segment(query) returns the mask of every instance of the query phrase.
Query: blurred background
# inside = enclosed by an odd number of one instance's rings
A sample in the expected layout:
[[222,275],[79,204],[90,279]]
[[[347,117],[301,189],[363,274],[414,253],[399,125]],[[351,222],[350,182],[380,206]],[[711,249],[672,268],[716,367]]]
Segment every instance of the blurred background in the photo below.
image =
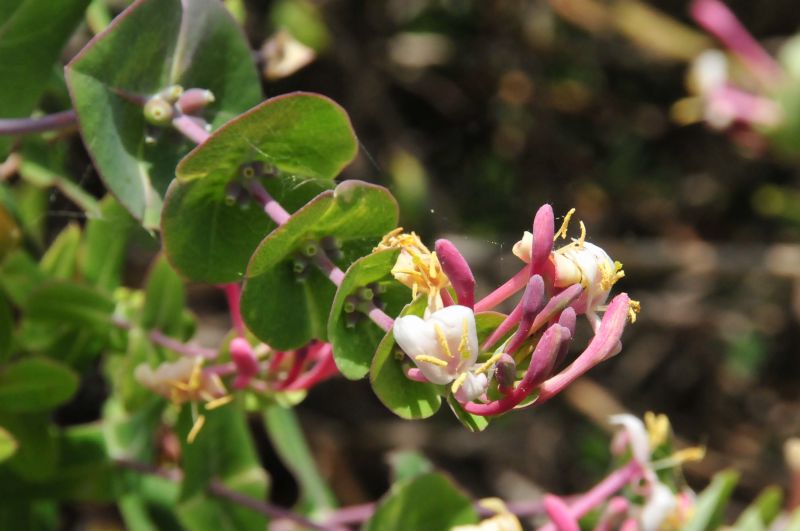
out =
[[[666,412],[682,442],[708,445],[708,458],[685,468],[688,484],[701,489],[714,472],[730,466],[744,473],[736,495],[743,502],[769,484],[788,485],[789,477],[781,449],[786,438],[800,435],[800,161],[738,147],[730,138],[701,124],[676,123],[672,106],[685,95],[687,62],[716,43],[689,20],[687,1],[649,2],[630,0],[278,0],[226,1],[242,22],[264,71],[267,96],[298,90],[324,92],[348,110],[363,148],[344,176],[388,185],[401,202],[402,224],[432,245],[436,237],[451,237],[474,265],[484,295],[519,270],[520,264],[510,251],[542,203],[551,203],[559,217],[573,206],[588,228],[589,239],[625,265],[626,278],[616,285],[643,303],[638,322],[625,331],[623,351],[542,408],[532,408],[495,421],[484,434],[467,433],[447,411],[427,421],[403,422],[384,409],[365,382],[330,381],[313,390],[297,409],[322,469],[343,505],[375,500],[389,485],[387,457],[397,449],[418,449],[453,476],[475,497],[498,495],[509,501],[531,499],[543,491],[567,494],[587,489],[610,470],[608,414]],[[793,0],[731,1],[727,3],[769,51],[798,30],[800,15]],[[212,343],[228,328],[223,297],[209,286],[192,286],[191,297],[200,319],[200,340]],[[273,482],[272,500],[284,505],[294,502],[296,487],[267,444],[262,427],[254,423]],[[70,159],[85,188],[97,193],[103,190],[76,137]],[[130,254],[129,283],[138,285],[155,246],[143,239]],[[69,218],[70,204],[56,195],[47,198],[52,235]],[[65,422],[92,419],[100,391],[85,389],[84,409],[64,412]],[[74,38],[70,54],[85,44],[89,29]],[[111,2],[112,14],[125,5]]]

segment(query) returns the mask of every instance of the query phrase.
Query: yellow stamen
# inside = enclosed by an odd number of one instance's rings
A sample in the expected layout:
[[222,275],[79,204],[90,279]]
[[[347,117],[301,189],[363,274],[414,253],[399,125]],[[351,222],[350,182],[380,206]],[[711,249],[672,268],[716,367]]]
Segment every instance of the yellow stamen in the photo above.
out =
[[467,376],[466,372],[458,376],[451,386],[451,390],[453,394],[457,393],[457,392],[463,384]]
[[630,300],[629,305],[628,316],[631,322],[631,323],[635,323],[637,318],[637,314],[641,312],[641,306],[640,301],[634,300]]
[[470,358],[472,354],[471,349],[469,343],[469,333],[468,320],[464,318],[463,322],[462,333],[460,341],[458,348],[461,358],[465,360]]
[[454,357],[451,351],[447,340],[442,329],[438,324],[434,324],[434,330],[436,334],[440,347],[448,358],[452,358]]
[[651,448],[655,448],[667,441],[670,431],[670,423],[668,417],[663,414],[657,415],[649,410],[644,416],[644,420]]
[[234,395],[227,395],[210,401],[205,404],[205,410],[212,410],[225,405],[229,403],[234,400]]
[[193,425],[187,437],[187,442],[191,444],[193,443],[200,431],[204,425],[206,419],[204,415],[199,415]]
[[553,240],[556,241],[559,237],[566,238],[567,236],[567,232],[569,223],[572,216],[576,210],[575,208],[571,208],[566,214],[561,226],[554,236]]
[[581,234],[579,238],[577,243],[579,248],[583,248],[584,245],[587,232],[586,229],[584,222],[581,220],[579,223]]
[[497,352],[481,365],[478,369],[474,371],[476,375],[483,373],[487,371],[505,354],[501,351]]
[[447,367],[448,363],[445,361],[435,357],[427,355],[419,355],[414,358],[414,361],[427,363],[441,367]]
[[683,463],[691,461],[700,461],[705,457],[706,451],[706,447],[690,447],[677,451],[670,457],[674,460],[680,463]]

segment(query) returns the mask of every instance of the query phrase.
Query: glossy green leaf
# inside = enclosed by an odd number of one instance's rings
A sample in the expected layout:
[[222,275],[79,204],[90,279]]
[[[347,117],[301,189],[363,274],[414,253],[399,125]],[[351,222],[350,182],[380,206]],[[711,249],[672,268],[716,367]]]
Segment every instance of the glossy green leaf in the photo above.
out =
[[683,531],[711,531],[717,529],[721,522],[723,514],[731,494],[739,478],[738,472],[728,470],[716,474],[711,482],[699,495],[696,501],[693,515],[689,522],[683,527]]
[[[0,8],[0,78],[14,82],[0,83],[0,116],[5,118],[29,116],[36,106],[47,86],[47,82],[64,46],[81,20],[89,0],[60,0],[54,3],[50,0],[6,0]],[[9,138],[3,137],[0,141],[0,158],[4,158],[10,143]]]
[[334,356],[337,366],[343,375],[350,379],[360,379],[367,374],[377,347],[385,335],[384,331],[363,314],[357,314],[358,320],[355,324],[348,324],[348,316],[344,309],[347,299],[363,287],[376,282],[383,281],[380,285],[384,292],[373,294],[386,304],[386,312],[390,315],[397,315],[410,300],[411,296],[410,290],[392,279],[390,272],[396,261],[399,250],[391,249],[373,253],[357,260],[348,268],[332,304],[328,325],[328,338],[333,347]]
[[249,46],[239,27],[218,0],[138,0],[115,19],[113,23],[67,65],[66,76],[84,140],[107,187],[146,228],[153,229],[158,226],[163,196],[173,178],[176,164],[194,145],[174,130],[162,130],[152,145],[144,142],[149,129],[145,121],[141,104],[135,98],[146,98],[172,85],[211,90],[217,100],[203,112],[213,126],[217,127],[257,103],[261,96],[258,75],[251,59]]
[[107,331],[112,324],[112,313],[114,309],[114,303],[110,298],[93,289],[80,284],[63,281],[57,281],[45,284],[32,292],[27,302],[27,317],[31,320],[45,323],[66,324],[77,327],[87,327],[98,332]]
[[[413,381],[407,377],[405,371],[408,365],[406,356],[400,348],[396,346],[393,334],[390,330],[385,336],[377,348],[370,369],[370,382],[376,395],[383,404],[394,413],[402,418],[409,419],[417,419],[431,417],[441,407],[441,398],[437,386],[432,384]],[[401,315],[422,315],[427,303],[425,297],[420,297],[415,301],[408,305]]]
[[328,98],[317,94],[299,92],[271,98],[226,124],[183,159],[177,169],[178,178],[184,180],[203,178],[213,174],[222,174],[230,177],[236,174],[243,163],[263,161],[286,173],[333,180],[356,155],[358,144],[347,113],[337,104]]
[[157,329],[168,335],[175,336],[179,334],[183,327],[183,320],[182,316],[186,302],[186,291],[182,280],[171,267],[164,257],[160,254],[152,264],[146,283],[145,292],[145,302],[142,314],[142,326],[147,329]]
[[8,211],[5,205],[0,204],[0,261],[17,248],[22,238],[22,233],[14,219]]
[[81,241],[81,232],[80,227],[76,224],[72,223],[66,226],[56,238],[43,256],[40,262],[40,267],[45,274],[51,278],[64,279],[68,279],[73,277],[77,268],[77,260],[78,252]]
[[112,292],[120,283],[127,244],[135,223],[129,214],[111,195],[107,195],[100,203],[100,213],[98,217],[90,218],[86,225],[85,234],[85,242],[83,252],[83,274],[86,282],[107,293]]
[[138,475],[136,484],[118,500],[118,506],[122,517],[127,529],[139,531],[187,531],[178,521],[175,511],[179,495],[179,483],[157,476],[144,476]]
[[[162,235],[166,254],[173,266],[183,275],[192,280],[213,283],[226,283],[241,280],[244,276],[248,261],[258,245],[276,226],[254,201],[243,205],[226,203],[226,187],[232,176],[226,174],[214,173],[205,178],[184,182],[176,179],[169,188],[165,201],[162,219]],[[290,212],[294,212],[308,201],[333,185],[331,181],[283,175],[265,182],[268,192]]]
[[441,474],[430,473],[417,476],[394,485],[386,496],[380,501],[375,513],[364,526],[363,531],[405,531],[412,530],[439,531],[449,531],[453,526],[477,523],[478,517],[470,499]]
[[299,510],[306,514],[320,514],[337,506],[332,492],[321,475],[304,437],[296,415],[292,409],[273,403],[266,406],[263,416],[269,438],[283,463],[292,473],[299,485],[301,492],[301,498],[298,504]]
[[49,358],[37,358],[29,357],[8,366],[0,372],[0,410],[18,413],[44,411],[51,409],[69,400],[76,391],[78,386],[78,377],[71,369]]
[[14,455],[18,449],[19,444],[12,434],[0,426],[0,463],[5,461]]
[[345,181],[334,190],[323,193],[292,215],[288,222],[275,230],[261,242],[250,260],[242,297],[242,314],[250,330],[263,341],[280,350],[300,347],[313,338],[325,339],[327,335],[327,323],[335,293],[334,287],[313,264],[308,263],[308,277],[301,281],[293,270],[293,266],[303,247],[310,242],[318,242],[324,237],[334,237],[342,250],[343,258],[339,262],[350,263],[349,257],[362,255],[370,251],[383,235],[397,225],[397,205],[390,193],[382,187],[357,181]]

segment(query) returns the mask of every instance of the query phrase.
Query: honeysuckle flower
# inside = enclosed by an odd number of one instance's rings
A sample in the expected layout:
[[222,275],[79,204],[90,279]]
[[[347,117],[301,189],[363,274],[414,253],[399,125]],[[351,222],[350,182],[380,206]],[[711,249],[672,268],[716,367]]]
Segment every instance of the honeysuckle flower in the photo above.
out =
[[471,401],[484,393],[489,384],[490,372],[502,353],[494,356],[484,364],[476,364],[479,353],[475,316],[471,309],[460,305],[453,305],[432,313],[426,319],[411,315],[400,317],[394,321],[393,331],[396,342],[415,364],[426,380],[435,384],[443,385],[452,383],[452,391],[460,402]]
[[[583,288],[583,292],[573,306],[578,313],[584,313],[595,331],[600,322],[597,312],[603,309],[613,285],[624,276],[621,263],[613,261],[603,249],[585,240],[586,232],[584,224],[580,221],[581,233],[580,237],[551,252],[550,259],[554,269],[554,288],[565,288],[577,284]],[[523,238],[513,248],[514,254],[527,263],[531,261],[533,234],[525,231]],[[561,227],[555,234],[555,238],[566,238],[568,226],[575,209],[571,209],[567,214]]]
[[134,371],[134,376],[137,381],[154,392],[168,399],[176,405],[199,400],[211,401],[226,394],[225,387],[217,375],[204,373],[202,369],[203,365],[203,358],[197,358],[183,357],[174,362],[163,362],[154,370],[149,365],[144,363],[137,366]]
[[384,236],[381,242],[376,246],[375,251],[390,249],[401,249],[400,253],[390,273],[398,282],[412,289],[412,297],[416,298],[418,294],[427,294],[428,302],[426,314],[442,309],[444,305],[441,292],[450,286],[450,281],[444,271],[436,253],[429,250],[414,232],[404,233],[402,228],[397,228]]
[[174,404],[178,406],[188,402],[192,404],[194,423],[187,437],[188,442],[193,442],[205,423],[205,416],[197,413],[197,402],[203,401],[207,410],[214,409],[228,403],[232,400],[232,396],[227,394],[223,383],[217,374],[203,371],[203,359],[198,357],[193,358],[185,357],[173,362],[163,362],[154,370],[147,364],[139,364],[134,371],[134,378],[140,383],[154,392],[168,399]]
[[[681,493],[676,493],[657,478],[656,470],[673,466],[677,466],[686,461],[702,459],[705,451],[701,448],[689,448],[676,452],[668,458],[654,462],[651,458],[654,450],[667,441],[670,431],[668,418],[664,415],[658,415],[648,412],[645,416],[645,423],[633,415],[625,414],[611,416],[610,422],[623,428],[624,442],[630,449],[634,460],[641,468],[645,501],[639,513],[639,521],[642,531],[656,531],[664,528],[679,529],[688,512],[685,506],[686,497]],[[620,451],[619,439],[611,446]]]

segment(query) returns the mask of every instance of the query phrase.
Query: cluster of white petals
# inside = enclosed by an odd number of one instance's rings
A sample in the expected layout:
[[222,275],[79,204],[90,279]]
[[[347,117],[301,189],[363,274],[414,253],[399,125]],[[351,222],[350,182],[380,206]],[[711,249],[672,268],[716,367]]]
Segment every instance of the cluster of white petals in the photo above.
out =
[[401,317],[395,320],[393,329],[394,337],[397,343],[412,360],[427,380],[435,384],[442,385],[457,381],[455,392],[459,401],[470,401],[483,394],[488,386],[489,380],[485,365],[477,366],[476,362],[479,354],[479,347],[474,313],[469,307],[453,305],[432,313],[425,319],[411,315]]

